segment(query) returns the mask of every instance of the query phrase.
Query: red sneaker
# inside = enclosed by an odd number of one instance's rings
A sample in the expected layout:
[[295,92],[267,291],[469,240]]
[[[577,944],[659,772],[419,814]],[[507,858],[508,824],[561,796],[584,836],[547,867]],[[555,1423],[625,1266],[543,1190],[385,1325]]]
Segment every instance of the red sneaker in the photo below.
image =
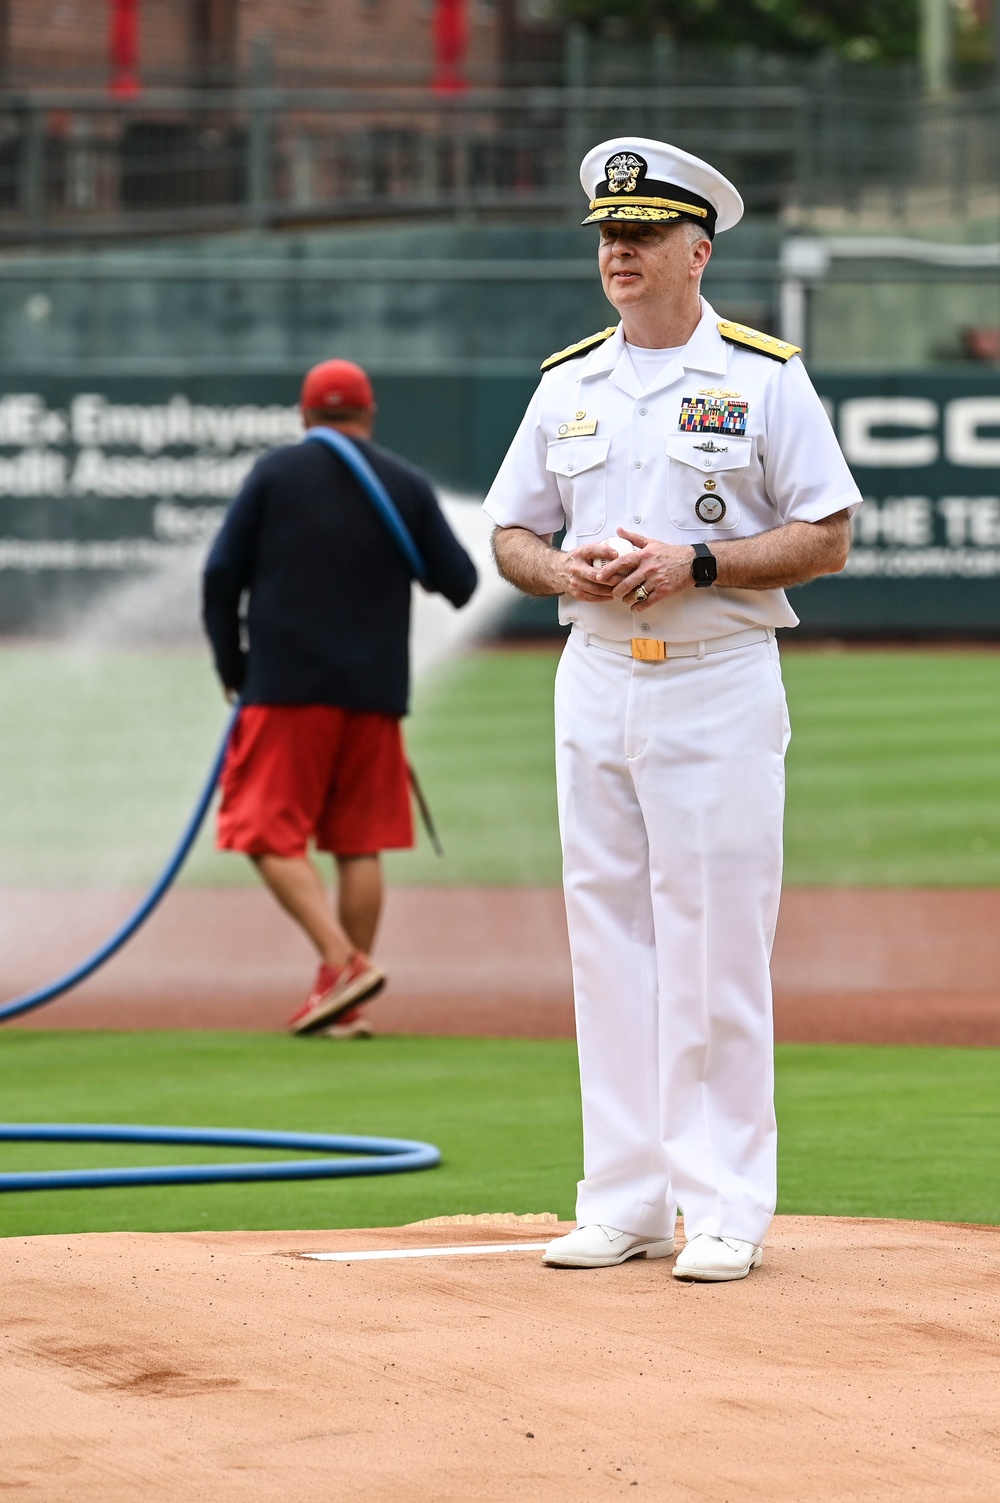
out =
[[365,1039],[374,1037],[374,1030],[366,1015],[362,1005],[355,1005],[339,1015],[335,1023],[317,1030],[317,1036],[333,1039]]
[[386,975],[364,952],[356,951],[343,967],[334,967],[321,963],[312,991],[306,1001],[289,1020],[287,1027],[293,1034],[307,1034],[335,1023],[356,1004],[374,996],[385,985]]

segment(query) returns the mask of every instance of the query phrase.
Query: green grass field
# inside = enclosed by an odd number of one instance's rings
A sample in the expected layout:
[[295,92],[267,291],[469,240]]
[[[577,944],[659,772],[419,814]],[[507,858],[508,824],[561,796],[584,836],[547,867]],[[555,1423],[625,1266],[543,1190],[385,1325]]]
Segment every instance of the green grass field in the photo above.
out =
[[[25,1194],[0,1197],[0,1226],[8,1234],[78,1230],[358,1226],[399,1223],[437,1214],[490,1210],[571,1212],[579,1162],[578,1094],[571,1043],[387,1038],[344,1049],[261,1035],[0,1033],[0,1115],[9,1120],[137,1121],[357,1132],[425,1138],[440,1144],[446,1162],[431,1173],[345,1182]],[[793,723],[787,822],[787,880],[796,883],[994,885],[1000,881],[1000,654],[929,652],[789,652],[784,663]],[[75,654],[57,646],[0,648],[0,886],[142,883],[155,876],[185,822],[227,713],[203,654],[176,651]],[[1000,1221],[1000,1051],[785,1046],[779,1050],[778,1100],[782,1129],[781,1211]],[[448,846],[441,862],[426,847],[390,858],[394,882],[555,883],[559,875],[552,769],[551,688],[556,656],[549,651],[475,653],[421,689],[409,727],[410,745]],[[4,1144],[0,1159],[5,1168],[178,1160],[183,1151]],[[255,880],[247,862],[215,853],[205,832],[183,879],[203,886]],[[214,1155],[184,1151],[191,1163]]]
[[[579,1108],[574,1046],[560,1041],[387,1038],[346,1048],[264,1035],[172,1033],[0,1033],[0,1097],[7,1120],[115,1121],[335,1131],[417,1137],[437,1143],[445,1158],[440,1169],[407,1175],[347,1181],[30,1193],[0,1195],[0,1231],[7,1236],[70,1231],[301,1228],[400,1224],[434,1215],[490,1211],[554,1211],[571,1218],[580,1161]],[[997,1222],[1000,1218],[1000,1050],[782,1046],[778,1052],[778,1109],[782,1132],[780,1212]],[[107,1145],[0,1145],[3,1170],[217,1160],[216,1151]]]
[[[787,653],[784,666],[794,730],[788,764],[787,881],[800,884],[925,885],[996,885],[1000,877],[1000,654],[944,651],[796,652]],[[75,654],[62,647],[0,648],[0,788],[0,886],[140,883],[156,874],[185,820],[222,729],[226,712],[203,653],[176,651]],[[552,770],[551,692],[555,653],[493,650],[462,660],[420,691],[408,729],[411,749],[442,831],[448,855],[439,861],[427,847],[390,858],[391,878],[401,882],[554,883],[560,878]],[[208,885],[255,881],[246,862],[214,853],[206,831],[183,877],[185,882]]]

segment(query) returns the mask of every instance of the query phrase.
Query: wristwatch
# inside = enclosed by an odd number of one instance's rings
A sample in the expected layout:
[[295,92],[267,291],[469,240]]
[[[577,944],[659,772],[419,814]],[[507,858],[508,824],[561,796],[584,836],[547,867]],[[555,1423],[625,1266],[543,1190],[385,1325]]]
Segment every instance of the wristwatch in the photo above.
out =
[[692,572],[696,588],[710,587],[715,582],[717,575],[717,559],[708,546],[702,542],[693,544],[695,556],[692,562]]

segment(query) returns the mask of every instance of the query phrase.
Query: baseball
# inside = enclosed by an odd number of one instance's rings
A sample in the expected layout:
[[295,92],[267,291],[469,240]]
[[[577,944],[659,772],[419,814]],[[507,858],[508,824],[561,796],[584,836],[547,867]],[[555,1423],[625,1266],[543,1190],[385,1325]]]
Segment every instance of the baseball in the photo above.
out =
[[[635,545],[616,535],[601,540],[601,546],[607,546],[613,548],[620,557],[627,553],[635,551]],[[612,565],[613,560],[594,560],[594,569],[601,569]]]

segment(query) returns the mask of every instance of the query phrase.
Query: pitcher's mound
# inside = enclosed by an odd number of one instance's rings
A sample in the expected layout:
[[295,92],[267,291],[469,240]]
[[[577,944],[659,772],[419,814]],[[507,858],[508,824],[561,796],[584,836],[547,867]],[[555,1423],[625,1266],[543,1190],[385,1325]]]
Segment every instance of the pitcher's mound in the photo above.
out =
[[[363,1231],[55,1236],[0,1241],[6,1335],[2,1377],[4,1495],[49,1503],[132,1500],[310,1503],[363,1499],[399,1503],[548,1503],[630,1496],[666,1503],[820,1503],[825,1500],[967,1503],[1000,1498],[1000,1228],[832,1218],[778,1218],[768,1240],[763,1267],[740,1284],[705,1286],[678,1283],[666,1260],[586,1273],[546,1269],[521,1243],[542,1242],[568,1227],[511,1217]],[[516,1250],[429,1257],[314,1261],[300,1254],[456,1247],[485,1243]]]

